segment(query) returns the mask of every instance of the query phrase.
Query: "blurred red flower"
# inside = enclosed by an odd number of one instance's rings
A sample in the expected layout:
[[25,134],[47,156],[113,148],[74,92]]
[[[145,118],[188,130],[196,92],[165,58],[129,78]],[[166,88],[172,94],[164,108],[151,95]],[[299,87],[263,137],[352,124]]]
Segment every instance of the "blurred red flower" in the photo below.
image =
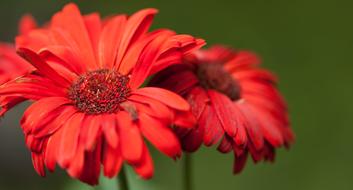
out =
[[[9,43],[0,42],[0,85],[1,85],[20,76],[22,76],[31,71],[33,67],[20,57],[16,53],[14,45]],[[20,97],[4,97],[0,96],[0,117],[9,109],[15,105],[23,101],[24,99]],[[26,34],[33,29],[36,28],[36,24],[33,18],[29,15],[24,15],[19,24],[19,34]]]
[[259,60],[254,54],[244,51],[236,51],[220,46],[215,46],[207,50],[200,50],[192,55],[185,58],[184,64],[180,65],[175,65],[160,72],[156,76],[150,83],[171,90],[185,97],[191,105],[191,109],[198,122],[198,127],[190,130],[178,128],[177,132],[181,139],[183,147],[186,151],[192,152],[197,150],[203,142],[206,146],[211,146],[219,142],[218,150],[223,153],[227,153],[233,151],[235,156],[234,173],[238,173],[243,169],[249,152],[255,162],[262,160],[268,160],[273,161],[275,154],[275,148],[279,147],[283,145],[288,146],[294,140],[294,136],[289,125],[286,104],[276,88],[276,78],[269,72],[263,69],[259,68]]
[[102,163],[105,177],[115,177],[125,161],[144,179],[150,178],[153,174],[153,163],[143,137],[162,152],[172,158],[178,158],[181,154],[181,148],[178,139],[169,126],[173,124],[187,128],[194,126],[194,118],[189,112],[189,104],[175,93],[157,87],[141,87],[146,78],[152,74],[170,65],[181,61],[182,56],[203,45],[204,41],[188,35],[177,35],[172,31],[163,29],[147,32],[157,11],[153,9],[145,9],[138,12],[129,17],[122,15],[112,16],[102,21],[97,12],[83,17],[75,4],[68,4],[59,12],[55,14],[48,25],[24,35],[17,36],[16,43],[18,53],[35,67],[35,71],[6,84],[0,88],[0,95],[7,97],[18,96],[35,102],[25,112],[21,122],[22,127],[26,137],[26,143],[32,153],[33,165],[40,175],[45,176],[45,166],[50,171],[54,171],[56,163],[63,168],[72,176],[92,185],[97,184]]

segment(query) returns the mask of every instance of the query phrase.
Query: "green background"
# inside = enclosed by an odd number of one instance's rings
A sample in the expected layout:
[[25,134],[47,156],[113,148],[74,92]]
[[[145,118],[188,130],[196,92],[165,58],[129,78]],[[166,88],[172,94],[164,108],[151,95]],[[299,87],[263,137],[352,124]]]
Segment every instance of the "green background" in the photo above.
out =
[[[336,189],[343,190],[353,189],[353,125],[353,57],[353,28],[352,24],[353,14],[353,1],[303,0],[290,1],[280,0],[251,0],[247,1],[233,0],[215,0],[142,1],[123,0],[119,1],[92,0],[88,1],[77,1],[84,13],[98,11],[104,15],[125,12],[131,13],[144,7],[155,7],[161,10],[154,23],[154,28],[163,27],[171,28],[180,33],[187,33],[204,38],[209,44],[222,43],[242,49],[251,49],[262,57],[264,66],[274,71],[280,77],[280,88],[289,104],[292,124],[297,136],[297,141],[290,151],[279,150],[275,164],[266,164],[262,163],[255,165],[250,162],[242,174],[235,176],[231,174],[233,159],[232,154],[224,155],[220,154],[214,149],[203,149],[194,155],[194,186],[196,190],[231,189],[247,190],[262,189],[280,190],[284,189],[291,190],[303,189],[314,190]],[[39,190],[46,189],[57,190],[61,189],[76,190],[92,188],[69,178],[61,170],[43,179],[37,176],[32,168],[29,152],[25,148],[22,133],[17,123],[25,106],[21,106],[11,112],[2,121],[0,131],[0,190],[23,189]],[[49,19],[52,14],[60,9],[68,1],[58,1],[40,0],[34,1],[16,0],[0,1],[0,41],[10,41],[14,37],[20,16],[25,13],[31,13],[42,23]],[[129,178],[133,190],[181,190],[181,162],[176,163],[154,151],[156,170],[154,180],[143,181],[130,172]],[[97,190],[107,186],[114,190],[115,186],[114,181],[104,180]]]

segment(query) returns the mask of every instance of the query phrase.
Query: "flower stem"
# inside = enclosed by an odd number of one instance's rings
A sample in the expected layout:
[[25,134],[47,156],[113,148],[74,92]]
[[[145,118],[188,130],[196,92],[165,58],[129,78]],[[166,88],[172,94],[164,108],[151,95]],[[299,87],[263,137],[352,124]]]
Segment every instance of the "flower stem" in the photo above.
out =
[[129,190],[127,178],[127,175],[124,167],[123,165],[119,174],[119,179],[118,183],[119,187],[119,190]]
[[184,189],[182,190],[192,190],[192,158],[191,154],[187,153],[185,153],[184,160],[183,176],[184,180],[183,182],[184,184]]

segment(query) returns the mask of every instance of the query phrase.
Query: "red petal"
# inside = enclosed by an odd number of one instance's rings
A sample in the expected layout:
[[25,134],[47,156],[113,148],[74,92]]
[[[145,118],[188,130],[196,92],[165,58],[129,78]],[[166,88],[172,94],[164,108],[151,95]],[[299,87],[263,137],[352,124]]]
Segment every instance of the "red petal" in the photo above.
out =
[[60,75],[52,68],[45,62],[41,59],[39,55],[28,49],[24,48],[19,48],[17,51],[18,54],[25,59],[35,67],[37,68],[39,72],[48,78],[52,79],[52,81],[61,86],[69,86],[70,84],[70,82],[62,76]]
[[[180,63],[182,62],[182,56],[194,51],[205,45],[205,41],[201,39],[196,39],[193,37],[189,35],[172,35],[168,40],[164,46],[163,51],[157,62],[153,67],[151,71],[151,75],[173,64]],[[176,52],[181,52],[179,53]]]
[[31,15],[27,14],[23,16],[20,21],[19,26],[19,34],[25,34],[29,33],[29,32],[37,27],[36,21],[35,20]]
[[145,80],[150,74],[150,72],[154,64],[158,57],[162,52],[162,48],[166,41],[170,36],[170,34],[168,33],[164,33],[157,36],[145,47],[133,71],[132,72],[130,83],[131,88],[134,89],[138,88]]
[[181,149],[179,141],[175,134],[173,133],[171,129],[165,126],[165,124],[145,114],[141,113],[139,116],[139,126],[144,137],[148,139],[156,148],[168,156],[171,157],[175,158],[180,156],[181,154]]
[[247,146],[251,156],[254,162],[255,163],[256,163],[263,159],[265,150],[266,148],[266,144],[261,148],[263,149],[256,149],[256,148],[251,141],[250,141]]
[[[19,96],[28,99],[36,100],[51,96],[60,96],[64,95],[62,91],[61,93],[58,89],[53,89],[47,88],[46,84],[32,83],[27,83],[25,78],[22,78],[17,81],[12,81],[7,83],[0,87],[0,95],[3,96]],[[23,82],[20,80],[24,80]]]
[[122,62],[116,63],[116,67],[117,67],[119,72],[123,74],[128,74],[135,66],[137,64],[142,52],[143,52],[147,44],[155,38],[160,35],[167,35],[174,34],[174,33],[168,30],[162,29],[160,29],[147,34],[141,39],[132,44],[126,53],[121,61]]
[[89,69],[96,69],[97,67],[95,56],[91,41],[84,21],[80,12],[78,8],[75,4],[71,3],[63,7],[62,11],[54,15],[51,21],[51,25],[53,28],[57,28],[61,29],[66,32],[72,38],[73,42],[70,42],[76,44],[78,49],[79,49],[78,53],[79,53],[82,59],[86,64]]
[[184,111],[188,111],[190,108],[189,104],[181,97],[178,95],[172,92],[161,88],[151,87],[144,87],[133,92],[132,94],[134,94],[151,98],[159,101],[167,105],[168,106],[178,110]]
[[43,145],[45,142],[46,141],[42,138],[35,138],[33,135],[29,134],[25,136],[25,141],[28,148],[33,152],[39,153],[42,152]]
[[95,52],[95,55],[98,55],[98,45],[99,39],[101,32],[101,21],[100,17],[98,13],[92,13],[88,15],[85,15],[84,18],[84,22],[87,29],[88,34],[92,44],[93,48]]
[[34,167],[36,171],[40,176],[44,177],[46,174],[45,175],[44,161],[43,157],[41,153],[33,153],[32,151],[32,162]]
[[179,127],[188,128],[193,128],[197,123],[195,122],[197,122],[193,114],[190,112],[189,111],[185,112],[178,111],[175,113],[174,124],[175,125]]
[[253,68],[249,69],[243,69],[239,71],[237,70],[234,71],[234,75],[233,73],[232,76],[235,77],[235,79],[239,81],[246,80],[260,80],[264,81],[271,82],[275,83],[277,80],[277,78],[270,72],[266,70],[262,69],[256,69]]
[[138,128],[132,121],[132,119],[127,112],[123,111],[121,111],[116,114],[118,124],[119,134],[120,143],[121,151],[123,158],[127,160],[129,164],[136,164],[140,162],[142,154],[143,145],[143,141],[142,137]]
[[28,34],[19,36],[17,36],[15,40],[16,42],[16,48],[25,47],[32,50],[33,51],[37,52],[38,51],[42,48],[49,44],[51,44],[51,39],[48,30],[42,29],[34,29],[36,30],[31,30]]
[[42,59],[48,62],[52,62],[60,65],[77,74],[78,75],[82,74],[85,70],[85,63],[82,63],[82,62],[79,57],[76,56],[70,48],[63,46],[48,46],[46,47],[41,49],[39,54]]
[[59,163],[63,168],[67,168],[69,165],[74,156],[76,151],[77,151],[79,140],[79,136],[82,123],[84,117],[84,113],[76,113],[67,121],[63,127],[63,132],[59,150],[58,158]]
[[123,162],[122,155],[121,157],[120,147],[115,148],[111,147],[108,143],[105,143],[103,153],[103,158],[102,162],[104,167],[104,175],[107,177],[112,178],[116,176],[119,172],[122,166]]
[[120,15],[109,19],[107,23],[105,25],[103,29],[100,37],[98,49],[100,66],[103,68],[112,68],[113,66],[118,52],[122,50],[118,49],[122,39],[123,35],[123,31],[125,28],[126,23],[127,19],[125,15]]
[[256,150],[259,150],[263,148],[264,144],[264,139],[260,126],[258,122],[259,122],[256,116],[257,115],[254,115],[248,107],[245,101],[241,103],[239,102],[238,104],[239,108],[242,112],[248,123],[247,128],[247,132],[249,136],[250,140],[254,145]]
[[200,127],[204,128],[204,132],[203,141],[206,146],[210,146],[215,144],[221,140],[221,139],[224,135],[224,130],[222,127],[222,125],[216,114],[214,109],[211,106],[207,105],[202,114],[199,120],[199,123]]
[[243,169],[246,163],[248,154],[249,153],[245,152],[239,156],[235,156],[237,155],[234,156],[236,157],[234,161],[233,173],[236,174],[240,173]]
[[199,81],[195,75],[190,71],[188,70],[178,71],[174,68],[173,70],[168,68],[168,70],[161,74],[166,76],[162,76],[159,74],[156,78],[155,77],[153,82],[157,82],[157,86],[165,88],[174,92],[178,94],[183,94],[187,92],[191,94],[192,93],[197,95],[200,91],[194,92],[190,92],[190,90],[194,87],[198,89],[196,86],[197,85]]
[[95,148],[97,141],[98,143],[98,139],[102,132],[102,127],[101,121],[102,123],[101,115],[86,115],[82,125],[83,126],[80,135],[80,140],[84,145],[85,143],[85,149],[89,151],[95,150],[93,149]]
[[25,112],[22,119],[21,120],[21,124],[26,134],[35,128],[46,118],[52,114],[54,110],[55,110],[61,106],[67,104],[71,103],[70,102],[67,98],[61,97],[51,97],[47,98],[44,98],[40,100],[33,103]]
[[131,95],[128,99],[132,102],[134,106],[136,106],[138,112],[145,113],[149,115],[160,119],[164,122],[169,124],[173,122],[174,116],[174,110],[172,110],[167,106],[161,102],[157,101],[157,100],[137,95]]
[[157,13],[157,9],[145,9],[136,13],[129,18],[126,24],[125,30],[120,44],[118,53],[116,59],[116,65],[120,65],[121,62],[127,51],[129,46],[146,33],[149,28],[151,24],[155,14]]
[[75,108],[72,106],[64,106],[63,108],[59,110],[61,112],[57,114],[59,115],[55,115],[55,118],[45,125],[47,126],[40,125],[36,125],[38,126],[34,127],[32,132],[35,137],[38,138],[50,135],[63,126],[63,125],[73,114],[77,112],[76,108]]
[[21,103],[26,100],[27,99],[25,99],[21,97],[2,96],[1,98],[0,96],[0,117],[4,115],[5,115],[6,112],[15,106]]
[[205,90],[199,87],[194,87],[189,93],[187,97],[187,100],[191,107],[191,110],[194,115],[197,118],[195,119],[199,119],[205,108],[207,103],[210,102],[209,98]]
[[268,113],[262,111],[251,106],[252,109],[251,109],[258,119],[262,132],[265,138],[270,142],[272,146],[277,147],[283,145],[284,141],[283,137],[280,131],[277,127],[273,120],[267,115]]
[[224,129],[227,133],[229,136],[233,137],[236,135],[237,131],[237,124],[236,115],[238,114],[234,109],[233,103],[229,98],[222,94],[212,90],[208,90],[208,93],[212,103],[214,109]]
[[248,125],[248,123],[241,110],[239,109],[238,104],[232,104],[234,105],[233,108],[236,112],[237,113],[238,113],[235,117],[237,120],[237,128],[238,130],[236,135],[234,138],[234,142],[235,142],[237,146],[242,146],[246,144],[248,139],[247,136],[247,132],[246,127],[247,129],[250,128],[246,125]]
[[45,164],[49,171],[53,172],[55,168],[59,152],[59,149],[62,138],[62,134],[63,130],[62,128],[57,131],[48,139],[47,146],[45,152]]
[[182,137],[181,141],[183,149],[188,152],[193,152],[195,151],[202,145],[204,133],[204,128],[202,127],[198,127],[198,128],[191,130],[186,136]]
[[118,146],[118,142],[117,125],[116,118],[115,114],[110,114],[108,115],[103,115],[101,119],[101,123],[103,132],[104,132],[105,138],[107,142],[111,147],[115,148]]
[[97,142],[96,148],[94,150],[86,152],[85,157],[84,163],[85,163],[84,169],[81,173],[81,176],[78,178],[82,181],[87,183],[91,185],[97,185],[100,173],[101,151],[102,144],[100,140]]
[[232,149],[233,148],[232,145],[232,139],[230,138],[226,135],[225,135],[222,140],[220,144],[217,149],[222,153],[229,153]]
[[70,165],[68,169],[67,170],[70,176],[76,178],[80,177],[82,173],[84,165],[84,158],[85,154],[84,149],[84,145],[82,144],[78,144],[77,150],[75,151],[75,155],[72,159],[70,163]]
[[133,165],[133,167],[136,173],[137,173],[144,179],[149,179],[153,176],[154,172],[153,162],[150,154],[145,144],[144,143],[143,148],[142,161],[137,165]]
[[259,64],[260,62],[259,58],[254,54],[250,52],[245,51],[241,51],[236,54],[236,55],[232,60],[228,61],[225,65],[225,69],[226,69],[230,72],[232,72],[237,69],[240,69],[240,67],[255,65]]

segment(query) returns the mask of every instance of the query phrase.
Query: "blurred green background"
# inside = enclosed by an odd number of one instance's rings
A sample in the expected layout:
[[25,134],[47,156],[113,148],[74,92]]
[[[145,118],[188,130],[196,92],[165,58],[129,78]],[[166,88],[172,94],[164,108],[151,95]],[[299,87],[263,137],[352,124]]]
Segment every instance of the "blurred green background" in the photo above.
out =
[[[297,141],[290,151],[279,150],[275,164],[259,164],[255,165],[250,162],[242,174],[233,177],[232,172],[233,154],[223,155],[217,153],[215,149],[203,149],[194,155],[194,190],[230,189],[249,190],[260,189],[283,190],[295,190],[299,189],[322,190],[330,189],[349,190],[353,189],[353,84],[353,28],[352,24],[353,14],[353,1],[305,0],[288,1],[280,0],[251,0],[247,1],[233,0],[180,0],[176,1],[110,0],[92,0],[88,1],[76,1],[84,13],[98,11],[103,15],[125,12],[131,13],[144,7],[155,7],[161,10],[152,27],[166,27],[174,29],[179,33],[189,33],[206,39],[209,45],[217,43],[227,44],[242,49],[249,49],[255,51],[263,58],[264,66],[274,71],[280,77],[280,87],[289,104],[293,128],[297,136]],[[26,105],[22,105],[8,114],[1,122],[0,135],[0,190],[20,189],[39,190],[49,189],[54,190],[71,190],[94,189],[70,178],[63,171],[59,171],[43,179],[36,175],[32,167],[29,153],[25,147],[22,133],[17,123]],[[28,0],[8,0],[0,2],[0,41],[11,41],[15,35],[18,21],[23,13],[32,13],[41,24],[46,21],[68,1]],[[142,181],[130,171],[129,178],[133,190],[181,190],[181,162],[176,163],[154,151],[156,170],[154,180]],[[115,181],[104,180],[96,189],[115,189]]]

